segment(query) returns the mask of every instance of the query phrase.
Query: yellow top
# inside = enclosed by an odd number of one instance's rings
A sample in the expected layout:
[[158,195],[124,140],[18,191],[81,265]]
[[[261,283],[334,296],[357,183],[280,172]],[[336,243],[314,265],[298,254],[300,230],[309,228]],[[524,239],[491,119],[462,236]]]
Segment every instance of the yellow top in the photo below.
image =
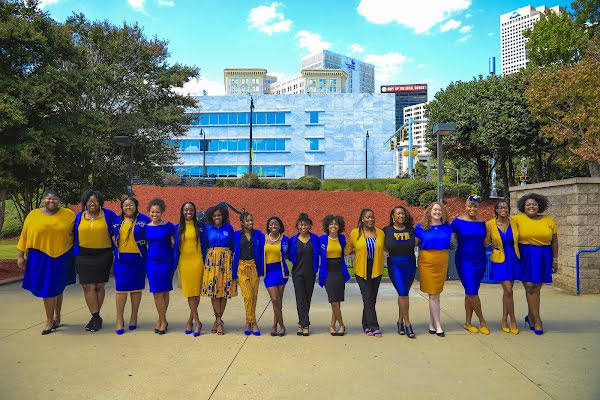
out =
[[21,234],[17,246],[19,250],[24,252],[31,248],[38,250],[53,258],[59,257],[71,249],[73,245],[73,230],[75,215],[69,208],[61,208],[52,216],[47,215],[40,209],[35,209],[29,213],[24,222]]
[[[119,236],[118,245],[119,253],[139,253],[139,249],[135,240],[134,235],[132,224],[134,222],[124,220],[120,228],[119,232]],[[128,232],[131,227],[131,231],[127,240]]]
[[326,258],[338,258],[342,257],[342,249],[339,240],[333,240],[332,239],[328,237],[328,242],[326,252]]
[[550,245],[552,240],[553,235],[557,235],[557,228],[552,217],[543,214],[540,219],[533,219],[524,214],[519,214],[511,218],[517,227],[518,233],[518,240],[520,244],[528,244],[540,246],[546,245]]
[[[359,228],[355,228],[351,232],[347,241],[345,251],[345,255],[350,255],[354,249],[355,254],[354,263],[354,274],[363,278],[363,279],[367,279],[367,249],[366,240],[364,234],[358,239]],[[383,275],[384,269],[384,245],[385,235],[382,229],[376,228],[376,239],[372,274],[371,278],[374,278]]]
[[265,256],[265,264],[281,262],[282,261],[281,256],[281,243],[272,244],[270,243],[266,243],[264,248]]
[[[197,237],[196,230],[194,226],[194,221],[185,221],[184,239],[181,244],[180,254],[192,254],[196,253],[201,254],[201,244],[198,242]],[[202,257],[199,258],[202,259]]]
[[111,248],[111,238],[109,235],[107,226],[103,210],[101,210],[97,218],[93,219],[85,219],[85,211],[81,218],[78,230],[79,242],[80,247],[95,249],[102,249]]
[[[502,239],[498,230],[496,217],[486,222],[486,231],[485,246],[492,244],[492,253],[490,257],[490,260],[495,263],[503,263],[505,260],[505,256]],[[518,247],[519,239],[518,230],[513,218],[510,218],[510,226],[512,231],[514,244],[514,248],[517,258],[520,258],[519,248]]]

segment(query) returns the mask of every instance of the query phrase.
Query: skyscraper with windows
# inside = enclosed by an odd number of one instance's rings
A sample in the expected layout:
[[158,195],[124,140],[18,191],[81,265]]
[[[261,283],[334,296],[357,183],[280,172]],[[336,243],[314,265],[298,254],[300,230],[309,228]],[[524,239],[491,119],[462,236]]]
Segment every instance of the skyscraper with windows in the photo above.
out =
[[224,76],[225,92],[227,95],[248,94],[269,94],[271,85],[278,79],[272,76],[267,75],[267,70],[260,68],[228,68],[224,70]]
[[500,16],[500,33],[501,55],[501,62],[502,74],[507,74],[514,73],[527,66],[529,61],[525,49],[526,40],[522,34],[523,31],[531,28],[542,16],[550,11],[560,14],[566,12],[565,8],[558,6],[551,7],[541,6],[535,8],[531,6],[526,6],[504,14]]
[[347,73],[346,93],[374,93],[375,87],[374,83],[375,69],[374,65],[372,64],[326,50],[323,50],[319,52],[302,58],[301,65],[301,69],[340,69]]
[[397,131],[406,121],[404,113],[405,113],[405,108],[418,104],[427,102],[428,90],[427,84],[400,84],[396,85],[383,85],[380,89],[381,93],[386,93],[390,95],[394,95],[395,101],[395,127]]

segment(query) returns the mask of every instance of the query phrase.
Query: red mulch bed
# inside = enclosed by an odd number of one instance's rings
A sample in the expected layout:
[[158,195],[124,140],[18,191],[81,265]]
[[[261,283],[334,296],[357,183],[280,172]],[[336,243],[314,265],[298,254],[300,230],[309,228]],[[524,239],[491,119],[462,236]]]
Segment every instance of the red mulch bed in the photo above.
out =
[[0,281],[11,278],[16,277],[23,276],[23,272],[17,266],[16,260],[0,260]]
[[[356,226],[361,208],[372,208],[376,214],[377,226],[382,227],[388,224],[390,210],[398,204],[407,206],[406,202],[380,192],[340,191],[321,191],[230,188],[136,186],[134,190],[140,203],[140,211],[145,213],[148,202],[153,198],[162,198],[167,204],[165,219],[178,224],[181,203],[192,200],[200,211],[225,200],[238,209],[245,208],[254,215],[256,227],[264,231],[267,219],[273,215],[280,216],[286,227],[286,234],[291,235],[295,233],[294,224],[299,213],[306,211],[315,224],[314,233],[321,233],[321,221],[328,214],[343,215],[347,225],[347,231]],[[450,198],[445,200],[451,219],[463,213],[465,199]],[[480,217],[487,220],[493,216],[493,200],[482,203]],[[415,221],[419,221],[424,211],[422,207],[408,207]],[[120,208],[118,202],[110,202],[105,206],[120,214]],[[232,214],[231,219],[232,224],[236,229],[240,226],[237,214]]]

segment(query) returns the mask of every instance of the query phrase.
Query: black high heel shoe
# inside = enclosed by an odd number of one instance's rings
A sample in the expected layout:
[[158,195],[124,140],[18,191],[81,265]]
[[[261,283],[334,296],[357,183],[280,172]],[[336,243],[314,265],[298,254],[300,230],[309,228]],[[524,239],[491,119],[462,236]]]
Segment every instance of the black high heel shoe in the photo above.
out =
[[161,335],[163,335],[167,333],[168,329],[168,324],[169,326],[168,321],[167,323],[164,330],[158,330],[158,334]]
[[406,336],[407,334],[408,338],[414,339],[416,336],[412,328],[412,325],[407,325],[405,326],[406,332]]
[[399,321],[397,322],[398,334],[401,335],[405,335],[406,333],[406,331],[404,323]]

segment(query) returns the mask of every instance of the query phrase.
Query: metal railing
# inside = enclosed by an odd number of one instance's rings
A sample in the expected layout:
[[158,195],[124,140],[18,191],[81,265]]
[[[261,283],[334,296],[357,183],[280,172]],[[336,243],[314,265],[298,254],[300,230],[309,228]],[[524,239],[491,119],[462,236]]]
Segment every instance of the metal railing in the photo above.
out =
[[576,252],[576,288],[577,294],[579,297],[580,293],[580,255],[583,253],[592,253],[600,251],[600,247],[597,247],[593,249],[582,249]]

